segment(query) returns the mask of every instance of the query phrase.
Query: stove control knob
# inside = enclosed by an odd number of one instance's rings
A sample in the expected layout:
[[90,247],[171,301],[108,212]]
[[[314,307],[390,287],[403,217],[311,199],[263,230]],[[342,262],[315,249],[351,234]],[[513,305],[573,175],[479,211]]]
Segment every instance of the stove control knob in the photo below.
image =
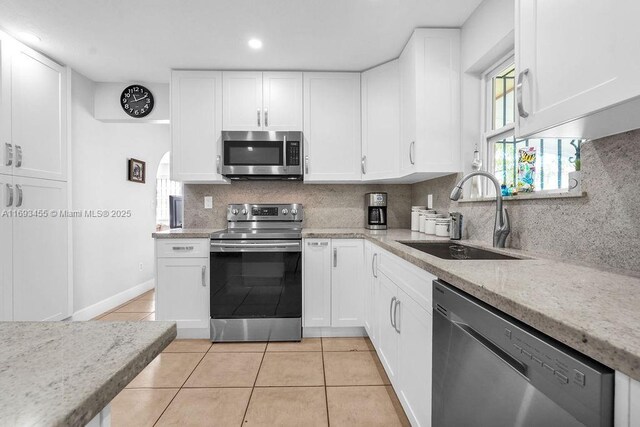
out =
[[282,208],[282,213],[283,215],[287,215],[289,213],[288,209],[284,208],[283,210]]
[[239,209],[232,209],[231,213],[234,215],[237,215],[239,211],[237,210]]
[[244,208],[243,210],[242,208],[242,213],[243,215],[247,215],[247,211],[248,212],[246,208]]
[[295,214],[296,216],[298,212],[297,209],[295,209],[295,208],[291,210],[291,214],[295,216]]

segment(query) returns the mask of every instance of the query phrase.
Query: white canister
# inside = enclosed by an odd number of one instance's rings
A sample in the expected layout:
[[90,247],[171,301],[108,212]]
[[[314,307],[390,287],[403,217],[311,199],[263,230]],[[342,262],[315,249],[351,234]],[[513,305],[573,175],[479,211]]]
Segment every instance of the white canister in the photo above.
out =
[[437,218],[435,222],[435,235],[438,236],[445,237],[449,237],[450,235],[450,229],[451,219],[452,218],[449,217],[445,218]]
[[420,221],[419,214],[420,216],[420,211],[426,208],[426,206],[412,206],[411,211],[411,230],[414,231],[419,231],[420,229]]
[[420,212],[419,217],[419,231],[423,233],[425,232],[425,221],[426,217],[424,213],[422,212]]
[[431,213],[433,214],[427,214],[425,220],[425,228],[424,232],[427,234],[434,235],[436,234],[436,220],[440,218],[443,218],[447,215],[441,214]]

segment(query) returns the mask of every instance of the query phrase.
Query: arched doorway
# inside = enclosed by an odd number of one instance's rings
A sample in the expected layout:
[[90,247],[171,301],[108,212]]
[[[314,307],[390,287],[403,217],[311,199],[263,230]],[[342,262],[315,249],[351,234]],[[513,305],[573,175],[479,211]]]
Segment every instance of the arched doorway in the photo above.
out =
[[182,214],[182,202],[183,188],[181,182],[172,181],[170,178],[170,152],[166,152],[162,158],[159,164],[156,177],[157,200],[156,201],[156,230],[162,230],[169,229],[172,211],[170,200],[175,198],[177,202],[174,205],[174,211],[176,208],[180,209],[180,219]]

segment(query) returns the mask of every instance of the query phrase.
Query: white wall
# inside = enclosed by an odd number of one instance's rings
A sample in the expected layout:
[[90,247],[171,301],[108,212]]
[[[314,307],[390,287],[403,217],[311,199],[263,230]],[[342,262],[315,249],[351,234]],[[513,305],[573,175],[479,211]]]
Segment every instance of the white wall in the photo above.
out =
[[482,126],[481,107],[481,75],[489,67],[514,48],[514,0],[484,0],[472,14],[463,25],[461,32],[462,93],[462,163],[465,172],[471,171],[471,165],[475,144],[480,149]]
[[[155,201],[156,195],[155,180],[158,164],[163,154],[170,149],[169,125],[163,124],[127,123],[104,123],[93,118],[95,83],[73,71],[72,80],[71,134],[72,144],[72,201],[74,209],[114,209],[131,210],[132,218],[77,218],[73,220],[74,303],[75,319],[84,319],[92,317],[117,303],[121,303],[143,288],[135,286],[154,280],[154,244],[151,234],[155,228]],[[131,157],[146,161],[147,167],[145,185],[127,181],[127,159]],[[139,269],[140,262],[144,268]]]

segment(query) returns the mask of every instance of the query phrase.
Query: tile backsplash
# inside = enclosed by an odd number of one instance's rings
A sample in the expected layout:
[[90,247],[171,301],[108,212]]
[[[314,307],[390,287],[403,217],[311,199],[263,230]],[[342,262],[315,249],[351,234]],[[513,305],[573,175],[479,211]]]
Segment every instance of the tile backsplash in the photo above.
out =
[[[554,199],[510,201],[504,202],[510,213],[512,231],[506,246],[589,265],[605,267],[629,274],[640,276],[640,195],[638,181],[640,162],[640,130],[636,130],[584,143],[581,150],[582,170],[582,189],[588,193],[586,197],[574,199]],[[466,238],[491,242],[495,213],[495,202],[458,203],[449,200],[449,194],[461,175],[455,174],[412,185],[413,205],[425,200],[427,194],[434,194],[434,208],[443,211],[460,211],[464,216]]]
[[[338,228],[365,227],[364,196],[367,192],[379,191],[388,193],[388,228],[408,228],[410,224],[411,185],[343,184],[328,185],[324,184],[304,184],[300,182],[272,181],[242,181],[224,185],[203,185],[189,184],[184,186],[184,228],[226,228],[226,208],[229,203],[303,203],[305,212],[304,227],[311,228],[323,227]],[[204,209],[204,196],[213,196],[214,209]]]

